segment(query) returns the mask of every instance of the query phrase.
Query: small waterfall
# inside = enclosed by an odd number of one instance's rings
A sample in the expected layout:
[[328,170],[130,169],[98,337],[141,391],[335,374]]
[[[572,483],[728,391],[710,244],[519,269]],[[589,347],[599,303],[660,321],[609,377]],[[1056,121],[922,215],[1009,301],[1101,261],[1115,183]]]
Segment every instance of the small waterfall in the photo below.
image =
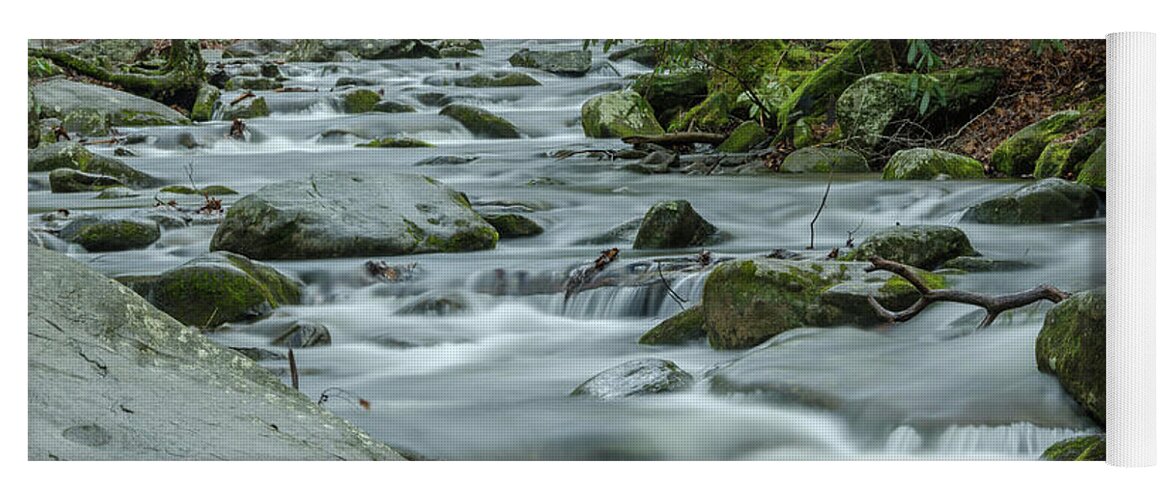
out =
[[1057,428],[1042,428],[1027,422],[1018,422],[1010,425],[996,426],[952,426],[943,431],[932,446],[934,452],[944,458],[968,459],[980,457],[995,458],[1037,458],[1051,445],[1062,440],[1087,434],[1085,430]]

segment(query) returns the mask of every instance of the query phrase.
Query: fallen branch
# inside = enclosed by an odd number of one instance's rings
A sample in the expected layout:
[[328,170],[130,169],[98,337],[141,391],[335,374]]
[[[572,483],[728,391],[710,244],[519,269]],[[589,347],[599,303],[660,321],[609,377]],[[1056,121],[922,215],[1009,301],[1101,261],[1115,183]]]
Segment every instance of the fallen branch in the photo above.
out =
[[242,101],[247,99],[256,97],[255,92],[254,94],[250,89],[234,99],[230,102],[229,106],[234,106]]
[[619,248],[612,248],[601,252],[592,265],[583,266],[573,270],[565,285],[565,292],[563,303],[567,303],[572,296],[583,289],[587,285],[592,282],[594,278],[610,264],[618,259]]
[[991,325],[1000,314],[1007,310],[1018,308],[1043,300],[1058,303],[1069,297],[1069,294],[1050,285],[1043,284],[1029,290],[1000,296],[994,296],[958,290],[933,290],[922,280],[916,272],[906,265],[877,257],[870,258],[871,266],[865,269],[867,273],[879,270],[884,270],[895,274],[904,279],[917,289],[921,295],[913,305],[903,311],[893,312],[884,307],[872,296],[867,297],[869,304],[880,316],[890,322],[905,322],[916,316],[932,303],[940,301],[962,303],[978,306],[986,310],[986,317],[980,322],[979,329]]
[[819,207],[810,223],[810,241],[807,250],[812,250],[815,248],[814,244],[815,232],[814,227],[827,202],[828,196],[832,185],[833,175],[833,170],[831,169],[828,177],[825,191]]
[[654,144],[664,146],[685,145],[689,145],[697,143],[716,144],[717,145],[726,140],[727,136],[723,134],[700,132],[679,132],[677,133],[670,133],[654,136],[630,136],[622,138],[623,142],[631,145],[648,144]]
[[684,312],[687,308],[683,305],[688,301],[676,293],[670,285],[663,274],[662,269],[662,264],[660,261],[657,266],[658,275],[660,279],[660,281],[666,289],[669,295]]

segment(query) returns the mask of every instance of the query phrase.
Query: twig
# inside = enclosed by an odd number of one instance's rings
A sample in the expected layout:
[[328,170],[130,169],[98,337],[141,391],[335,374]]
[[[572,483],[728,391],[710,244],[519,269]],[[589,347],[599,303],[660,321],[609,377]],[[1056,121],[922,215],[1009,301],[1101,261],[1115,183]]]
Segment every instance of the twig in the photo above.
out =
[[682,311],[687,309],[684,305],[687,301],[687,300],[678,295],[672,288],[669,283],[665,278],[662,271],[662,262],[659,260],[657,267],[658,274],[661,281],[668,292],[669,296],[678,304]]
[[335,396],[350,402],[366,410],[370,410],[370,403],[368,400],[361,398],[346,390],[336,387],[331,387],[322,391],[317,402],[319,406],[329,401],[331,397]]
[[884,307],[872,296],[868,296],[868,302],[878,315],[889,322],[905,322],[916,316],[932,303],[941,301],[962,303],[982,307],[986,312],[986,317],[980,322],[979,328],[990,326],[1000,314],[1007,310],[1025,306],[1044,299],[1057,304],[1070,296],[1068,293],[1047,284],[1043,284],[1029,290],[998,296],[994,296],[958,290],[932,290],[914,270],[900,263],[876,257],[870,259],[871,266],[864,270],[869,273],[878,270],[884,270],[898,275],[914,286],[921,296],[913,305],[902,311],[892,312]]
[[847,232],[848,234],[846,244],[845,243],[846,248],[854,248],[854,235],[857,231],[861,229],[863,223],[861,220],[856,227],[852,230]]
[[832,185],[833,175],[833,170],[831,168],[827,182],[826,188],[820,205],[818,209],[810,223],[810,243],[806,250],[814,250],[814,240],[815,232],[814,227],[827,202],[829,192]]
[[296,363],[293,349],[289,346],[287,355],[289,364],[290,371],[291,385],[294,389],[299,390],[299,375]]

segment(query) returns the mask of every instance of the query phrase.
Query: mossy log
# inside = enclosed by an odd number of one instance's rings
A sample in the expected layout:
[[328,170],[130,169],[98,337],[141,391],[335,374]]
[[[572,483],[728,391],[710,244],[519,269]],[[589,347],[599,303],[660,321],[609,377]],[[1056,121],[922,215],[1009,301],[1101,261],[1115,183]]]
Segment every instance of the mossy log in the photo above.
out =
[[178,40],[171,40],[165,64],[158,69],[126,68],[130,71],[114,71],[93,60],[78,57],[68,52],[42,49],[29,49],[28,55],[48,59],[60,66],[82,75],[116,85],[129,92],[170,105],[177,105],[185,109],[191,109],[194,104],[200,87],[206,82],[205,63],[200,53],[198,40]]

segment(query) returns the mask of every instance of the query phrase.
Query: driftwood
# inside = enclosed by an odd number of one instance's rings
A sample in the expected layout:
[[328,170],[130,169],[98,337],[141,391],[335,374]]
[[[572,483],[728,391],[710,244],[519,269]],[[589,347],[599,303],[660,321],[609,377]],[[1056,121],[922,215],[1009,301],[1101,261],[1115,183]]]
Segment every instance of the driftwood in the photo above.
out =
[[586,265],[573,270],[564,286],[565,293],[563,303],[567,303],[572,296],[588,287],[597,275],[603,271],[607,266],[618,259],[619,248],[612,248],[607,250],[602,251],[592,264]]
[[631,145],[646,144],[654,144],[664,146],[685,145],[689,145],[697,143],[716,144],[720,144],[727,139],[727,135],[722,134],[699,132],[680,132],[678,133],[670,133],[654,136],[630,136],[622,138],[623,142]]
[[172,40],[169,47],[165,64],[159,69],[126,68],[130,71],[116,71],[109,69],[101,63],[76,56],[69,52],[43,49],[28,49],[28,55],[45,58],[64,68],[85,76],[116,85],[129,92],[171,105],[176,104],[187,109],[191,108],[201,85],[206,81],[205,69],[206,65],[200,53],[198,40]]
[[884,270],[902,277],[918,290],[921,296],[913,305],[903,311],[893,312],[884,307],[872,296],[868,297],[869,304],[880,316],[890,322],[905,322],[916,316],[934,302],[954,302],[974,305],[985,309],[986,315],[978,327],[983,328],[991,325],[1002,312],[1021,307],[1043,300],[1058,303],[1069,297],[1069,294],[1050,285],[1043,284],[1029,290],[1000,296],[994,296],[957,290],[933,290],[908,266],[892,261],[876,257],[870,259],[871,265],[864,271],[869,272]]

